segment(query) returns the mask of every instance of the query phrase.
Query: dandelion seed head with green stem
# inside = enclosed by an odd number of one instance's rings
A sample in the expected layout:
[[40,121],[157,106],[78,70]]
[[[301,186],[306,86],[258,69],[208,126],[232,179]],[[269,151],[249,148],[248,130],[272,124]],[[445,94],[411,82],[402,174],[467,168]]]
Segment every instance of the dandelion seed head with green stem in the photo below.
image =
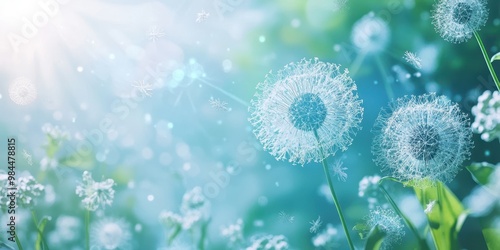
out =
[[391,209],[388,209],[380,207],[376,207],[375,209],[371,210],[367,219],[367,225],[372,228],[378,225],[382,231],[386,233],[386,237],[385,237],[382,245],[382,249],[391,249],[391,246],[400,242],[402,238],[405,234],[403,222],[401,218]]
[[437,32],[447,41],[454,43],[461,43],[466,41],[471,38],[474,32],[479,31],[481,27],[485,25],[488,17],[488,10],[486,6],[486,1],[482,0],[440,0],[434,7],[432,13],[433,23]]
[[[264,81],[258,84],[256,93],[249,109],[251,113],[250,121],[254,127],[254,133],[261,142],[266,150],[279,160],[287,160],[292,163],[302,165],[311,161],[318,162],[340,150],[344,151],[352,142],[352,138],[360,128],[363,110],[356,92],[357,88],[347,71],[341,72],[340,65],[322,62],[317,59],[311,60],[304,59],[296,63],[290,63],[276,73],[271,72],[266,76]],[[318,143],[315,133],[319,136],[321,148]],[[320,153],[322,149],[325,157]]]
[[473,146],[472,139],[472,134],[467,116],[461,112],[459,106],[451,102],[448,98],[431,93],[419,96],[406,96],[397,100],[391,104],[389,112],[384,110],[378,116],[375,127],[376,135],[372,147],[372,151],[375,157],[374,162],[392,176],[402,181],[409,182],[413,185],[420,183],[429,184],[420,180],[450,182],[461,168],[462,163],[470,157],[470,151]]

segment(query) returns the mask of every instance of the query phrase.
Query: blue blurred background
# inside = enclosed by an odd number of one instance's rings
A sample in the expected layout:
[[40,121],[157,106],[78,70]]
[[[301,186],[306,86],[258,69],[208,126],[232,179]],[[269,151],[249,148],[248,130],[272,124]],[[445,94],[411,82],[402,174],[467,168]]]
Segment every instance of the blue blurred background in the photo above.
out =
[[[27,171],[43,185],[53,187],[53,195],[40,200],[35,209],[38,214],[53,217],[44,232],[57,232],[55,222],[62,214],[83,220],[83,210],[74,190],[85,169],[91,171],[95,180],[111,178],[117,183],[114,204],[97,213],[93,219],[108,216],[123,218],[131,227],[130,246],[134,249],[166,248],[166,228],[158,221],[161,211],[178,212],[184,193],[199,185],[211,204],[206,249],[227,249],[227,240],[221,236],[220,229],[242,218],[244,238],[261,233],[287,236],[291,249],[314,249],[309,222],[320,216],[324,227],[329,223],[336,226],[340,223],[333,205],[321,190],[326,181],[320,164],[308,164],[303,167],[277,161],[261,148],[248,121],[248,105],[254,94],[256,86],[270,70],[277,71],[290,62],[317,57],[322,61],[340,64],[351,71],[365,109],[361,130],[348,150],[328,159],[331,164],[342,159],[348,175],[346,182],[333,179],[350,228],[362,221],[369,212],[367,201],[357,196],[359,181],[366,175],[384,175],[373,162],[370,148],[373,136],[371,130],[379,111],[390,103],[382,82],[388,80],[396,97],[433,92],[446,95],[469,114],[484,90],[495,88],[476,41],[454,44],[444,41],[434,30],[430,12],[434,1],[400,0],[363,1],[359,0],[255,1],[245,0],[163,1],[113,0],[61,1],[46,10],[38,1],[17,0],[0,3],[0,106],[1,114],[0,133],[4,139],[11,135],[18,139],[18,151],[24,150],[33,156],[33,165],[19,155],[18,172]],[[364,55],[350,42],[353,24],[369,12],[384,18],[390,28],[390,40],[385,50],[375,55]],[[489,19],[480,33],[490,56],[499,51],[500,1],[488,1]],[[425,217],[410,189],[390,184],[389,189],[403,209],[423,230]],[[499,141],[485,142],[474,134],[475,147],[470,162],[500,163]],[[19,105],[9,94],[9,89],[22,76],[35,86],[35,96],[28,105]],[[449,186],[461,201],[468,196],[476,185],[467,171],[463,169]],[[482,239],[479,217],[467,222],[460,237],[463,248],[475,249],[473,242]],[[44,129],[57,127],[68,134],[52,158],[47,156],[47,136]],[[92,141],[90,156],[74,162],[67,159],[77,154],[86,138]],[[422,69],[417,69],[402,59],[405,51],[412,51],[422,58]],[[84,249],[80,241],[59,243],[51,249]],[[35,230],[27,225],[19,237],[33,243]],[[416,244],[409,230],[398,248],[405,249]],[[187,234],[177,240],[188,249],[194,245]],[[347,248],[346,240],[339,237],[340,249]],[[361,247],[363,241],[353,232],[355,243]],[[113,128],[103,134],[101,125]],[[83,227],[76,230],[83,238]]]

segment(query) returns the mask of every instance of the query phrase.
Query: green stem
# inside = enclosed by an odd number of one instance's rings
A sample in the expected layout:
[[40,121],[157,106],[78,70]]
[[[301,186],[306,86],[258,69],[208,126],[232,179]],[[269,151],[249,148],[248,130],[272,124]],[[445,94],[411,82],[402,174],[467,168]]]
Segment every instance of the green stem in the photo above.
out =
[[[44,249],[49,250],[49,249],[44,237],[43,238],[43,233],[39,226],[39,222],[36,215],[34,210],[31,210],[31,213],[32,219],[34,223],[36,229],[42,242]],[[38,239],[37,241],[37,245],[39,244]],[[36,245],[37,249],[38,249],[38,245],[37,247]]]
[[89,232],[90,222],[90,210],[85,210],[85,239],[86,243],[85,244],[86,250],[90,250],[90,236]]
[[425,240],[425,239],[422,238],[413,224],[402,212],[386,190],[382,185],[379,185],[379,188],[383,193],[388,202],[390,203],[393,208],[404,221],[405,223],[408,227],[413,233],[418,240],[418,242],[422,250],[426,250],[430,249],[427,244]]
[[477,32],[474,32],[474,35],[479,45],[486,63],[492,77],[495,83],[498,90],[500,91],[500,82],[498,78],[490,61],[490,59],[483,43],[482,40]]
[[203,223],[202,227],[201,228],[201,234],[200,239],[198,244],[198,248],[201,250],[204,250],[205,248],[205,240],[207,235],[207,231],[208,225],[210,222],[210,220],[206,221],[208,222]]
[[16,244],[19,250],[23,250],[22,244],[21,243],[17,235],[17,233],[16,231],[14,236],[15,238]]
[[386,72],[384,67],[382,61],[378,55],[374,57],[380,70],[382,75],[385,88],[387,95],[390,100],[394,99],[394,94],[391,86],[389,82],[389,78],[387,72]]
[[314,134],[318,142],[321,154],[323,167],[326,177],[332,196],[334,203],[341,221],[343,228],[345,232],[350,249],[353,250],[355,249],[348,230],[347,225],[344,218],[338,199],[334,190],[333,184],[330,176],[329,169],[327,163],[326,158],[323,151],[318,134],[316,130],[314,130]]

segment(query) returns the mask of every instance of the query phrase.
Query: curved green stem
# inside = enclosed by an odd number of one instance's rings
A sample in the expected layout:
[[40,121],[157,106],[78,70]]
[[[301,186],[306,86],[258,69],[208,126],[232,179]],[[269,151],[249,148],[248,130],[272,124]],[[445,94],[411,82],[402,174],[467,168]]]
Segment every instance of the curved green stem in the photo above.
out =
[[404,215],[395,202],[386,190],[382,185],[379,185],[379,188],[383,193],[385,197],[390,204],[399,216],[403,219],[405,223],[408,227],[413,233],[418,240],[418,242],[422,250],[426,250],[430,249],[425,240],[420,235],[415,227],[411,221]]
[[15,238],[16,244],[19,250],[23,250],[22,244],[21,243],[17,235],[17,233],[16,231],[14,236]]
[[42,245],[43,245],[44,249],[49,250],[49,248],[47,244],[43,235],[43,227],[41,230],[36,214],[34,210],[31,210],[31,215],[36,229],[39,235],[39,240],[38,238],[36,244],[35,248],[38,249],[39,249],[40,243],[39,241],[41,241]]
[[341,221],[341,223],[345,232],[350,249],[353,250],[355,249],[348,230],[339,202],[335,192],[329,171],[328,165],[326,161],[326,158],[323,151],[318,134],[316,130],[314,130],[314,134],[318,142],[321,154],[323,167],[329,187],[329,188],[331,192],[334,203]]
[[482,40],[477,32],[474,32],[474,35],[479,45],[486,63],[492,77],[495,83],[498,90],[500,91],[500,82],[498,78],[490,61],[490,59],[483,43]]
[[85,237],[86,245],[85,243],[86,250],[90,250],[90,236],[89,232],[90,222],[90,211],[88,210],[86,210],[85,215]]

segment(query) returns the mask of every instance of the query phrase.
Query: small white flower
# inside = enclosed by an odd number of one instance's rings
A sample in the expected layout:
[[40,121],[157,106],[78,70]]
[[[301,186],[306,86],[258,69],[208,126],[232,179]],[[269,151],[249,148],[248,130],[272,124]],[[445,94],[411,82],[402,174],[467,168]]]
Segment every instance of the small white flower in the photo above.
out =
[[238,219],[235,224],[232,224],[226,227],[222,228],[221,233],[223,237],[228,239],[229,241],[228,245],[230,246],[234,246],[238,245],[244,240],[243,233],[243,221],[242,219]]

